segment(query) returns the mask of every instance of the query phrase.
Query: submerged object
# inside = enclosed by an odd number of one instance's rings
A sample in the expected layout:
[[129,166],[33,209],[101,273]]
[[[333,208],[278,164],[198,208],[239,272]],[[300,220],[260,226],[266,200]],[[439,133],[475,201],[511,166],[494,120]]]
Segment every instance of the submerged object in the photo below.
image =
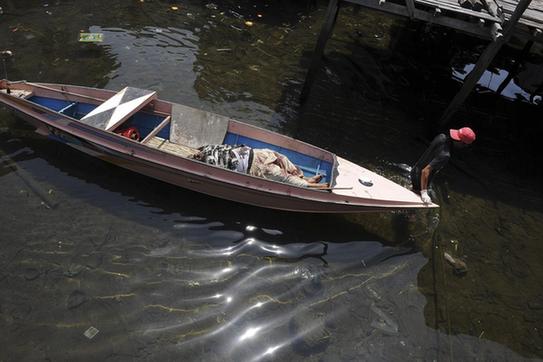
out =
[[[34,126],[37,132],[91,155],[125,168],[184,188],[225,199],[261,207],[301,212],[340,213],[438,207],[434,204],[424,204],[417,194],[371,171],[335,155],[331,152],[286,136],[209,112],[157,99],[156,92],[129,87],[117,92],[79,86],[0,80],[0,101]],[[331,186],[325,189],[311,189],[249,175],[193,160],[190,156],[198,152],[197,148],[208,144],[244,145],[257,149],[267,148],[283,154],[304,171],[306,178],[321,174],[323,182]],[[124,130],[138,129],[138,137],[132,137]]]
[[458,258],[452,257],[449,253],[445,252],[444,251],[443,257],[444,255],[445,260],[452,266],[455,274],[460,275],[467,273],[468,269],[467,265],[465,262]]
[[99,332],[100,331],[96,328],[92,326],[91,326],[83,333],[85,337],[86,337],[89,339],[93,339]]
[[293,349],[300,354],[307,356],[314,353],[323,352],[329,345],[331,334],[327,327],[324,314],[312,312],[310,309],[304,309],[292,316],[289,322],[289,330],[292,341]]

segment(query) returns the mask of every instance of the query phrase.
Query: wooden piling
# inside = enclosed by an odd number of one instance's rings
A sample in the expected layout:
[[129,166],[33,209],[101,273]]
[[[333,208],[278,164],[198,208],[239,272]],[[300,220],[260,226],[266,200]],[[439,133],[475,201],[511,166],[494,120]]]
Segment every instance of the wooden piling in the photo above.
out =
[[314,53],[311,65],[308,72],[300,97],[301,103],[304,103],[308,96],[315,79],[316,75],[321,67],[322,63],[322,59],[327,40],[330,38],[339,12],[339,0],[330,0],[327,10],[326,20],[321,30]]
[[452,117],[467,98],[481,77],[482,75],[503,45],[508,41],[522,15],[531,2],[531,0],[520,0],[517,6],[503,32],[503,36],[497,37],[496,40],[490,43],[481,55],[474,68],[467,76],[461,89],[453,99],[443,114],[439,122],[439,127],[445,127],[450,121]]

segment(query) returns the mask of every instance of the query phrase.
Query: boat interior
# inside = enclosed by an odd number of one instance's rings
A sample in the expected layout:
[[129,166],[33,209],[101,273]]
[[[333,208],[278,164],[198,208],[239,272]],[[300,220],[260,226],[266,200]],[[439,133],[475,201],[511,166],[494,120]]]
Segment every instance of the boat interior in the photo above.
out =
[[[82,102],[80,97],[70,97],[70,93],[59,92],[58,98],[52,97],[50,91],[47,96],[40,95],[39,91],[33,92],[12,87],[10,94],[29,101],[89,125],[129,137],[127,130],[133,129],[137,130],[137,137],[130,137],[138,142],[157,149],[180,156],[186,157],[197,152],[197,148],[207,144],[227,144],[232,145],[241,144],[254,148],[268,148],[283,154],[303,170],[306,178],[319,174],[323,175],[321,182],[330,182],[334,165],[334,157],[331,153],[317,149],[311,146],[216,114],[173,103],[170,114],[153,111],[153,102],[157,102],[156,92],[129,87],[125,88],[99,105],[90,102]],[[45,86],[35,84],[37,90]],[[7,89],[2,90],[5,94]]]

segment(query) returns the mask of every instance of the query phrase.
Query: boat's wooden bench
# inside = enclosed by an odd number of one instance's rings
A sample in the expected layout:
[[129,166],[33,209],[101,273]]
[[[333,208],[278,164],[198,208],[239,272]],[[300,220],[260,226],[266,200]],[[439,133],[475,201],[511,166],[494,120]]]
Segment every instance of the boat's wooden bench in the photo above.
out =
[[[29,91],[24,90],[10,89],[10,91],[9,95],[19,98],[21,98],[25,99],[31,97],[33,93]],[[8,94],[7,89],[1,89],[0,92],[7,94]]]
[[169,140],[158,137],[151,137],[146,143],[146,145],[175,155],[184,157],[188,157],[198,152],[198,150],[194,148],[170,142]]

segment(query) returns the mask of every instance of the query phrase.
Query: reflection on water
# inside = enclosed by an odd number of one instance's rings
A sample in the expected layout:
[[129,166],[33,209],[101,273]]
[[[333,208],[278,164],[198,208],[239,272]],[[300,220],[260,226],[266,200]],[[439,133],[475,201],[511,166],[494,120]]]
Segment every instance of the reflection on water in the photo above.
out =
[[[2,110],[0,114],[0,213],[2,249],[0,256],[0,346],[0,360],[71,359],[263,360],[276,359],[370,360],[441,359],[515,360],[542,356],[541,242],[541,193],[529,177],[517,178],[518,159],[507,163],[508,148],[497,148],[481,124],[481,137],[468,155],[458,155],[435,186],[434,196],[442,206],[438,213],[430,212],[326,216],[290,214],[230,203],[175,188],[108,165],[36,136],[28,126]],[[357,15],[342,9],[333,38],[327,46],[327,60],[305,108],[299,110],[297,98],[324,13],[323,5],[308,11],[305,2],[254,3],[221,1],[213,3],[185,2],[172,11],[172,2],[72,1],[41,2],[29,1],[4,1],[0,38],[16,55],[8,64],[9,77],[97,86],[118,89],[128,84],[158,90],[163,98],[237,117],[258,125],[297,136],[361,163],[406,185],[405,172],[424,149],[419,123],[403,102],[445,87],[428,80],[424,41],[415,28],[400,20],[364,11]],[[79,44],[76,37],[81,29],[104,33],[103,44]],[[465,261],[469,269],[465,276],[455,276],[442,252]],[[436,80],[450,77],[450,65],[432,56]],[[84,334],[92,326],[98,332]]]
[[[511,100],[520,100],[537,105],[541,103],[542,99],[541,95],[531,94],[519,86],[510,76],[509,72],[503,69],[497,69],[493,71],[486,70],[477,83],[481,87],[495,92],[501,87],[502,88],[500,95]],[[453,78],[459,80],[464,80],[467,75],[472,71],[475,65],[473,64],[466,64],[463,69],[453,69]],[[539,70],[533,71],[534,74],[539,74],[543,73],[543,69],[535,65],[531,65]],[[539,79],[539,84],[543,84],[543,78]],[[524,72],[533,72],[528,69]],[[533,89],[535,92],[536,88]],[[537,82],[538,80],[533,80]]]
[[[265,221],[278,213],[266,212],[263,219],[249,224],[235,220],[243,216],[238,212],[220,219],[191,215],[190,201],[207,201],[198,195],[175,190],[172,194],[180,206],[176,212],[166,214],[160,204],[149,203],[142,191],[143,199],[135,199],[88,184],[82,179],[62,176],[70,160],[57,164],[58,169],[36,158],[17,162],[18,167],[31,170],[41,188],[54,190],[52,196],[60,205],[53,211],[40,206],[39,198],[27,193],[12,172],[2,178],[5,200],[23,197],[24,203],[11,212],[12,229],[2,232],[7,241],[3,261],[3,286],[15,292],[3,296],[3,315],[12,340],[31,334],[38,351],[54,340],[69,346],[60,353],[51,350],[42,352],[45,357],[79,357],[91,349],[100,355],[102,348],[119,356],[129,352],[135,356],[189,356],[197,351],[208,360],[220,360],[226,356],[232,359],[257,360],[273,355],[297,353],[301,356],[324,351],[350,331],[348,322],[351,309],[359,305],[360,320],[368,320],[374,330],[398,336],[397,322],[386,316],[383,283],[396,278],[411,280],[426,260],[408,248],[389,246],[377,241],[359,240],[344,242],[324,239],[300,243],[294,241],[312,227],[303,216],[294,229],[282,229],[282,223]],[[23,358],[33,356],[36,351],[23,344],[14,346],[11,355]],[[133,184],[125,188],[126,195],[137,191],[148,179],[134,175]],[[100,331],[91,342],[81,335],[91,326]],[[229,203],[213,200],[209,204],[220,208],[229,207]],[[23,233],[27,220],[34,220],[33,227]],[[130,209],[129,216],[118,213],[120,209]],[[394,255],[407,255],[398,264]],[[276,228],[260,228],[257,224],[268,224]],[[83,187],[88,195],[78,194]],[[63,182],[61,189],[54,181]]]

